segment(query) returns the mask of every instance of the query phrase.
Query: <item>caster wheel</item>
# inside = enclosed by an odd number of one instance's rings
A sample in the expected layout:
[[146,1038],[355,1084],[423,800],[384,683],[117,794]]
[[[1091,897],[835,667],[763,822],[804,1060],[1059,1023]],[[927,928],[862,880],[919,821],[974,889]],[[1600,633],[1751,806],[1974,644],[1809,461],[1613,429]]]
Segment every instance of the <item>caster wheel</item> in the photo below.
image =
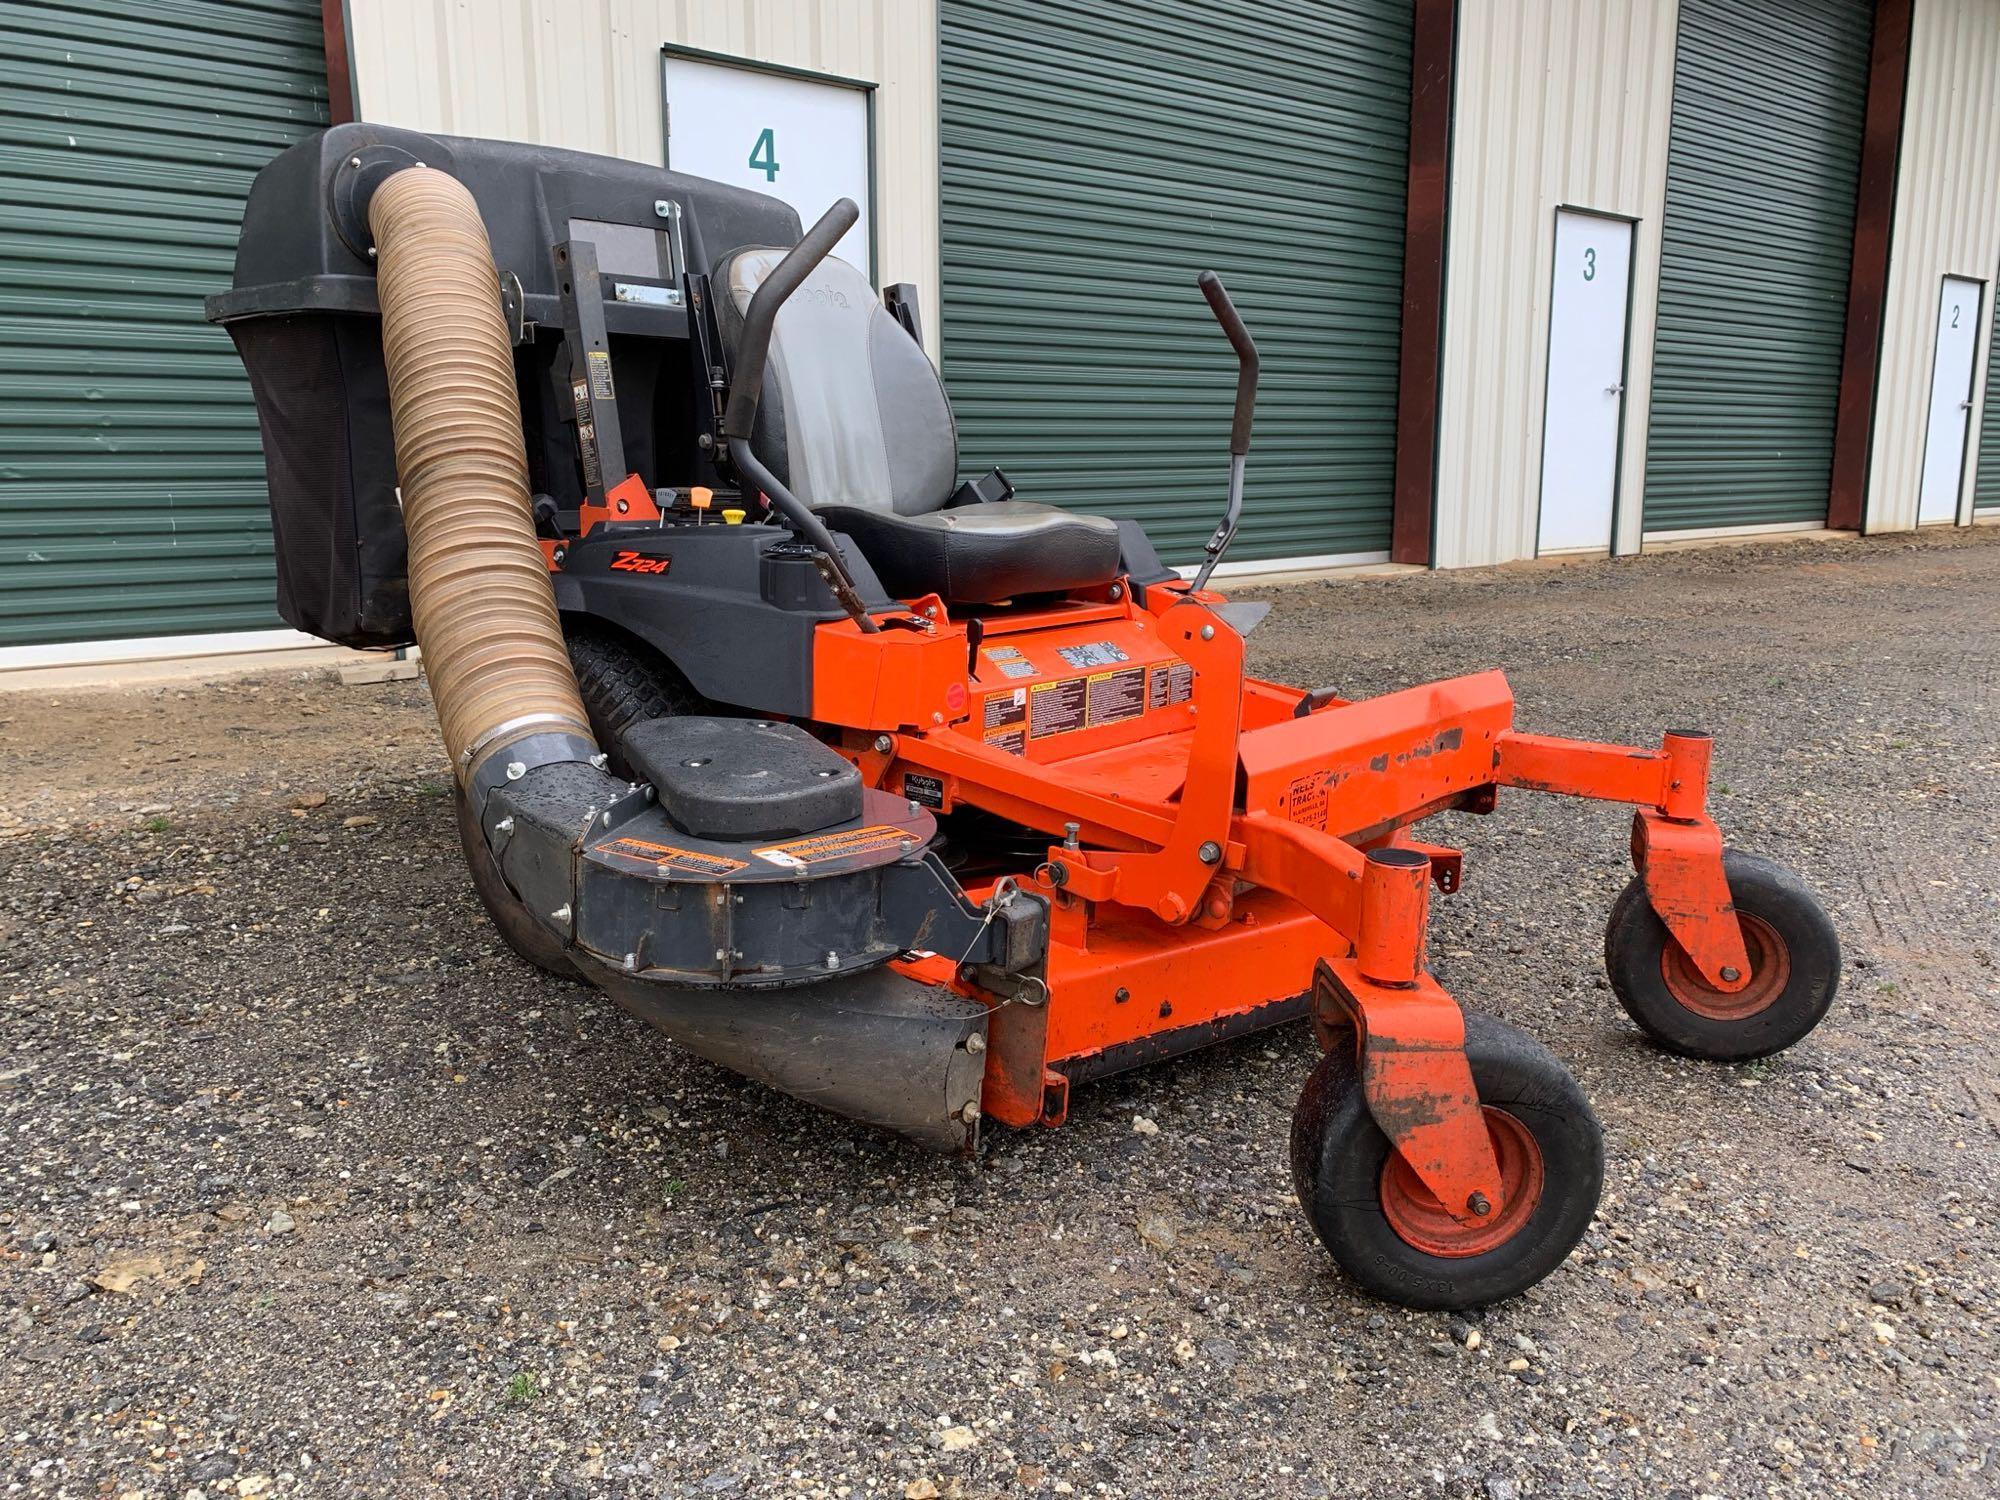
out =
[[456,821],[464,855],[476,891],[494,927],[508,947],[522,959],[554,977],[581,981],[583,976],[568,957],[560,940],[536,924],[508,887],[463,790],[453,786]]
[[1490,1222],[1463,1226],[1450,1216],[1396,1152],[1367,1109],[1352,1046],[1337,1046],[1324,1056],[1306,1084],[1293,1118],[1291,1150],[1295,1189],[1310,1224],[1339,1267],[1368,1293],[1404,1306],[1426,1310],[1476,1307],[1515,1296],[1556,1270],[1589,1226],[1601,1192],[1603,1167],[1602,1131],[1579,1086],[1557,1059],[1526,1035],[1488,1017],[1466,1015],[1466,1049],[1501,1172],[1506,1200]]
[[1640,879],[1634,878],[1613,908],[1606,930],[1606,964],[1612,988],[1630,1017],[1662,1047],[1684,1056],[1721,1061],[1754,1059],[1785,1049],[1809,1033],[1827,1013],[1837,989],[1841,964],[1839,944],[1830,921],[1804,883],[1780,865],[1752,854],[1724,853],[1725,873],[1752,965],[1749,983],[1736,994],[1711,988],[1654,911]]

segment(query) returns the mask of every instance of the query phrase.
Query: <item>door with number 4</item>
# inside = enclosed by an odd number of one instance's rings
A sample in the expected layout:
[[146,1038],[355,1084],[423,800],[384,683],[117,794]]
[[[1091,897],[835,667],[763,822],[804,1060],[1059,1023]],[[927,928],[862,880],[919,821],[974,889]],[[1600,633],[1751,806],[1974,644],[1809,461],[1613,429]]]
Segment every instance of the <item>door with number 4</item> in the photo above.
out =
[[851,197],[861,209],[860,219],[833,252],[871,277],[871,84],[717,57],[669,50],[662,55],[666,164],[671,170],[747,188],[786,201],[808,227],[840,197]]
[[1963,485],[1983,289],[1980,282],[1964,278],[1944,277],[1940,302],[1926,440],[1919,498],[1919,524],[1948,524],[1957,521]]
[[1629,287],[1634,226],[1630,221],[1563,209],[1557,213],[1550,308],[1538,552],[1608,551],[1612,540],[1624,402]]

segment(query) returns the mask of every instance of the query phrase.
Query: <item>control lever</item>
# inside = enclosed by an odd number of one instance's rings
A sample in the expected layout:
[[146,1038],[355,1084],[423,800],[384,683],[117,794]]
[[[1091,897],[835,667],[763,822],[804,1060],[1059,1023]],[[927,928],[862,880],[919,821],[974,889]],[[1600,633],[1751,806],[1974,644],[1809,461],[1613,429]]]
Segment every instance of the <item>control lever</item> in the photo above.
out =
[[1212,573],[1233,540],[1241,517],[1244,480],[1259,373],[1259,358],[1256,346],[1222,283],[1213,271],[1204,271],[1197,283],[1238,357],[1239,371],[1230,442],[1231,459],[1227,509],[1224,517],[1205,545],[1205,559],[1193,582],[1193,591],[1204,590]]
[[790,528],[821,554],[820,570],[839,603],[864,633],[878,633],[879,627],[868,613],[832,537],[822,522],[757,459],[749,445],[760,400],[771,339],[779,310],[860,216],[854,201],[843,197],[830,208],[762,280],[747,309],[722,425],[728,457],[741,477],[761,492]]

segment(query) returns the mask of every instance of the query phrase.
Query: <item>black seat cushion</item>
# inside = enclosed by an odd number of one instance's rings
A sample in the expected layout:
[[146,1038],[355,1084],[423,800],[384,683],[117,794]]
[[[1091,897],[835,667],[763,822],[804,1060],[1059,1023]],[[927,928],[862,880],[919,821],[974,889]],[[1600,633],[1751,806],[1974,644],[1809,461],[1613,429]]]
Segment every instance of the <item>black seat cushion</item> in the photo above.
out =
[[[889,594],[905,599],[935,593],[950,602],[987,603],[1108,583],[1118,574],[1120,553],[1117,527],[1109,520],[1036,504],[1005,502],[946,507],[955,486],[958,451],[952,414],[937,372],[922,348],[883,308],[863,274],[834,256],[819,264],[777,315],[752,447],[782,483],[858,547]],[[734,350],[751,296],[784,254],[775,247],[745,246],[718,259],[711,276],[719,292],[721,333]]]
[[1106,583],[1118,575],[1121,541],[1115,524],[1108,519],[1032,503],[1010,501],[970,505],[913,516],[860,507],[825,507],[820,512],[830,528],[853,539],[890,595],[905,599],[934,592],[948,602],[995,603],[1025,595],[1059,592]]
[[861,817],[863,788],[857,768],[803,729],[791,724],[760,720],[695,716],[671,716],[635,722],[623,731],[620,744],[634,773],[654,787],[660,808],[681,831],[702,838],[742,841],[807,834]]

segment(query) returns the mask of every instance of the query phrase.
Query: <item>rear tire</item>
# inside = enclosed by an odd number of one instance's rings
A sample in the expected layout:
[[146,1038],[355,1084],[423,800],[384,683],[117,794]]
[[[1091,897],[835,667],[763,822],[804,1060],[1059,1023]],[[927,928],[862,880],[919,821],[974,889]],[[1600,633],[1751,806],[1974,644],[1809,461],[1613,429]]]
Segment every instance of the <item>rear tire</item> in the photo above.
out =
[[1781,1051],[1809,1034],[1826,1015],[1837,990],[1841,967],[1839,943],[1829,918],[1797,876],[1769,859],[1732,851],[1724,853],[1724,871],[1753,965],[1744,990],[1733,993],[1709,987],[1653,909],[1642,879],[1635,878],[1622,893],[1608,920],[1605,944],[1606,967],[1614,992],[1629,1015],[1659,1046],[1683,1056],[1716,1061],[1749,1060]]
[[634,723],[648,719],[710,712],[710,706],[661,654],[622,634],[585,624],[567,634],[568,650],[590,726],[612,774],[633,779],[622,752],[622,735]]
[[1351,1037],[1340,1040],[1309,1077],[1293,1118],[1291,1150],[1295,1192],[1316,1234],[1344,1273],[1370,1294],[1407,1307],[1425,1310],[1471,1308],[1511,1298],[1558,1269],[1588,1228],[1602,1189],[1602,1130],[1576,1081],[1555,1057],[1525,1034],[1485,1016],[1466,1014],[1466,1051],[1509,1195],[1492,1224],[1458,1225],[1420,1184],[1368,1111]]

